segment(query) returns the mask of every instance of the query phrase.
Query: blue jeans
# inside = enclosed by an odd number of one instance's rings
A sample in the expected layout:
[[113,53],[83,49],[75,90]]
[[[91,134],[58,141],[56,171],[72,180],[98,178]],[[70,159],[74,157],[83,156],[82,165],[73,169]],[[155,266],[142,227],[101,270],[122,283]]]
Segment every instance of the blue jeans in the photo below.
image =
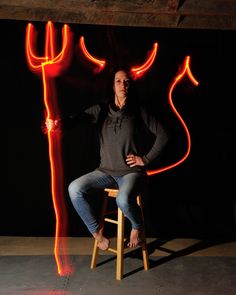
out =
[[130,221],[133,229],[139,229],[143,226],[142,221],[141,210],[137,203],[136,198],[138,194],[145,192],[147,183],[147,176],[143,174],[139,173],[130,173],[126,175],[120,176],[112,176],[98,170],[93,171],[78,178],[71,182],[68,188],[70,198],[75,209],[87,227],[91,234],[99,230],[99,223],[96,218],[93,209],[88,201],[90,194],[101,191],[105,188],[114,186],[119,188],[119,192],[116,198],[117,206],[121,209],[124,214]]

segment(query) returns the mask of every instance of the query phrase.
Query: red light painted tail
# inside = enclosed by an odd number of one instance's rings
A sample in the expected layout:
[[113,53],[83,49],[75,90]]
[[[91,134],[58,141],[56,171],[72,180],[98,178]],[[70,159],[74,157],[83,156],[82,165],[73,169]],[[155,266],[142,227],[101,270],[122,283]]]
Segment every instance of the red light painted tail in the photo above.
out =
[[168,98],[170,106],[182,125],[186,134],[187,140],[187,149],[184,155],[179,160],[172,164],[168,166],[164,167],[154,170],[148,170],[147,173],[150,177],[150,175],[154,175],[171,169],[179,165],[186,160],[186,159],[189,155],[191,148],[191,140],[190,133],[184,121],[176,109],[173,103],[172,96],[173,91],[177,84],[182,80],[185,75],[187,75],[191,81],[196,87],[200,83],[196,80],[192,74],[189,64],[190,60],[191,59],[188,55],[185,59],[184,64],[182,68],[182,70],[174,79],[171,85],[169,92]]

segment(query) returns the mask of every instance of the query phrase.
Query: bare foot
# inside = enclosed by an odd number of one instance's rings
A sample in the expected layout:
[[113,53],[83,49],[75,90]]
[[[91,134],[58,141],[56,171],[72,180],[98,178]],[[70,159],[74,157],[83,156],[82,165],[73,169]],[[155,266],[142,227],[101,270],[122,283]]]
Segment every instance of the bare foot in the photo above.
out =
[[103,236],[102,240],[100,240],[98,241],[98,245],[99,249],[103,250],[107,250],[108,249],[110,244],[110,240],[104,237]]
[[93,233],[93,237],[97,240],[98,244],[98,248],[102,250],[107,250],[109,246],[110,242],[110,240],[103,236],[102,230],[98,230],[100,231]]
[[128,244],[128,247],[133,248],[134,248],[141,245],[144,241],[143,232],[142,230],[132,229],[130,235],[130,240]]

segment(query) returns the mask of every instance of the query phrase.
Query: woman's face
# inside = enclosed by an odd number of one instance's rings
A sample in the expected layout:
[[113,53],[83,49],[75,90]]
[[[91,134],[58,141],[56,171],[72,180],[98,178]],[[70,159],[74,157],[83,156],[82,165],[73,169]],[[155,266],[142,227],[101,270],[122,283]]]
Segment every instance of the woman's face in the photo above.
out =
[[120,99],[126,99],[127,95],[128,97],[128,92],[130,84],[130,79],[128,75],[125,71],[121,70],[121,71],[116,72],[114,79],[114,85],[113,87],[115,95],[116,96]]

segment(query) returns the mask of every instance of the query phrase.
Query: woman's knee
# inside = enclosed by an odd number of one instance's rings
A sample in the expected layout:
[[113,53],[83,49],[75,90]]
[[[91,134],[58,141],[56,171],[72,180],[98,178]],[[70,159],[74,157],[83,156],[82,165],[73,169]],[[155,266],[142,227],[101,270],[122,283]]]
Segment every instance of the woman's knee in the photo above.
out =
[[73,199],[79,196],[81,191],[81,186],[79,181],[77,180],[75,180],[71,182],[68,187],[68,190],[70,198]]
[[119,195],[116,197],[116,203],[119,208],[123,211],[128,208],[129,204],[128,201],[128,197]]

